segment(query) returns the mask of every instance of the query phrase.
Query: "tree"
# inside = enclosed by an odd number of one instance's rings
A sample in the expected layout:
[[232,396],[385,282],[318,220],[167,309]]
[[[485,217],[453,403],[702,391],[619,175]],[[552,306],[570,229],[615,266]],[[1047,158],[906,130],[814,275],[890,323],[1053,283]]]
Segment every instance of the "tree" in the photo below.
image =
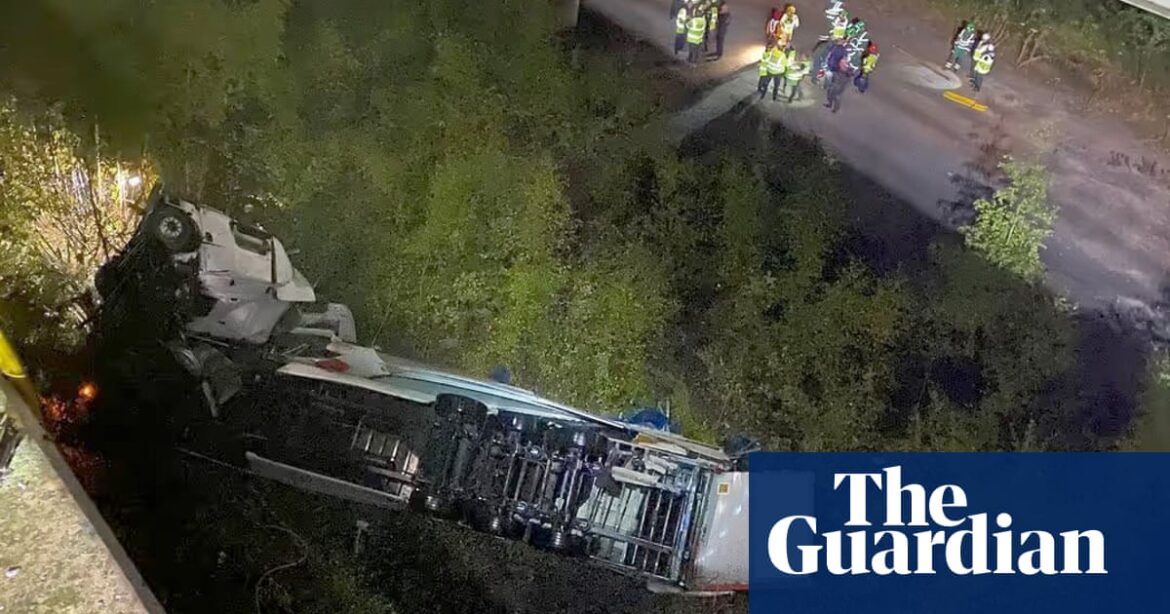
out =
[[1137,57],[1137,71],[1139,87],[1145,86],[1152,58],[1156,57],[1157,53],[1170,43],[1170,21],[1162,16],[1139,10],[1132,10],[1119,13],[1120,21],[1119,27],[1126,33],[1125,43],[1134,53]]
[[215,162],[218,131],[235,127],[229,120],[251,99],[269,95],[280,58],[288,0],[171,0],[164,2],[121,0],[90,2],[74,0],[32,0],[0,6],[0,38],[6,41],[4,60],[0,65],[0,86],[26,103],[39,103],[44,107],[63,104],[69,120],[83,133],[89,133],[95,120],[107,128],[107,146],[139,156],[148,143],[171,187],[199,197]]
[[[108,158],[92,145],[87,149],[81,138],[66,128],[60,116],[54,113],[28,120],[21,117],[8,103],[0,107],[0,168],[4,169],[0,189],[0,280],[4,281],[1,298],[40,305],[49,315],[48,320],[59,319],[62,326],[75,328],[88,315],[76,299],[84,296],[98,267],[124,246],[138,222],[136,206],[147,193],[155,175],[147,160],[126,161]],[[95,128],[94,141],[101,142]]]
[[1047,198],[1047,174],[1042,166],[1016,162],[1009,159],[1001,164],[1000,168],[1007,178],[1007,185],[995,192],[991,199],[980,199],[973,203],[978,215],[974,223],[960,229],[969,247],[980,251],[993,263],[1029,281],[1037,281],[1045,270],[1040,255],[1057,215],[1057,208]]

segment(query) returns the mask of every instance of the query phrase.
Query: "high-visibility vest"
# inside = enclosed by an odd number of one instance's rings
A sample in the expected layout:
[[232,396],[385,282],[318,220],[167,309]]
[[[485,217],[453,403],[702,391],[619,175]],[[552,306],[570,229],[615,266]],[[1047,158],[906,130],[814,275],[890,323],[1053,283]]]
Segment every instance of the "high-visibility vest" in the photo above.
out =
[[676,34],[684,34],[687,30],[687,18],[685,9],[680,9],[677,15],[676,20]]
[[954,48],[959,49],[969,49],[975,41],[976,31],[973,29],[964,29],[956,38],[954,44]]
[[849,22],[847,15],[841,15],[832,22],[832,27],[830,33],[831,38],[836,39],[840,39],[845,38],[847,29]]
[[862,62],[862,71],[867,74],[873,72],[876,67],[880,54],[871,54],[863,57]]
[[689,20],[687,34],[687,42],[690,44],[702,44],[706,30],[706,19],[701,15],[697,15]]
[[790,38],[799,24],[799,17],[796,15],[789,15],[787,13],[780,19],[779,31]]
[[760,60],[759,65],[759,76],[763,77],[769,75],[768,68],[768,64],[770,56],[770,51],[766,49],[763,53]]
[[799,82],[809,73],[809,69],[802,63],[795,61],[790,61],[785,73],[785,78],[790,82]]
[[797,62],[798,57],[796,49],[791,48],[785,52],[785,66],[789,66]]
[[718,18],[718,7],[712,3],[708,11],[707,22],[707,27],[708,31],[712,31],[716,29]]
[[786,67],[785,54],[775,47],[771,52],[766,55],[766,60],[767,70],[769,75],[784,75]]
[[991,70],[995,59],[994,54],[989,52],[985,52],[975,56],[975,64],[974,69],[976,73],[984,75],[988,74]]

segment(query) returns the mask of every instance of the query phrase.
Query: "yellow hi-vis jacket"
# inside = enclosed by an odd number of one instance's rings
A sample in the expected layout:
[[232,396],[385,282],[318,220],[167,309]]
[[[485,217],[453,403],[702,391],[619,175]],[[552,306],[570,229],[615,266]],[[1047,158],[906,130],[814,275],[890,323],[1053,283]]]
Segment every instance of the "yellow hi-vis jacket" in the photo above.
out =
[[717,28],[718,14],[718,6],[714,3],[708,8],[707,21],[707,27],[708,31],[713,31]]
[[694,15],[687,24],[687,42],[691,44],[703,44],[703,34],[707,32],[707,20],[703,19],[703,15]]
[[676,20],[676,34],[684,34],[687,30],[687,17],[685,9],[680,9],[677,15]]
[[701,15],[696,15],[690,19],[688,26],[687,37],[687,43],[692,44],[702,44],[706,30],[706,19]]
[[779,48],[773,48],[770,53],[766,51],[764,61],[768,75],[784,75],[786,68],[786,56]]
[[845,38],[847,28],[849,24],[849,19],[847,15],[842,13],[832,20],[830,35],[831,39],[841,39]]
[[784,56],[785,67],[790,66],[798,60],[798,54],[795,48],[790,48],[784,52],[785,58]]
[[803,78],[809,74],[809,70],[806,64],[792,59],[788,64],[784,76],[787,81],[797,83],[803,80]]
[[861,69],[863,74],[870,74],[876,69],[876,65],[881,54],[871,54],[865,56],[862,61]]
[[979,74],[984,75],[989,74],[992,68],[994,61],[994,54],[985,50],[984,52],[975,56],[975,60],[974,71]]

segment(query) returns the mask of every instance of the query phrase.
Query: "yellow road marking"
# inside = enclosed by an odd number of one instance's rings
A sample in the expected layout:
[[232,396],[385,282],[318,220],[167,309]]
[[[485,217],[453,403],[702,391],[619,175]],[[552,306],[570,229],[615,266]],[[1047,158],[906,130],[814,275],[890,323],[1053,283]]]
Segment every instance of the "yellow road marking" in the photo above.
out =
[[943,97],[956,103],[980,112],[984,112],[988,110],[987,106],[974,100],[951,91],[944,91]]

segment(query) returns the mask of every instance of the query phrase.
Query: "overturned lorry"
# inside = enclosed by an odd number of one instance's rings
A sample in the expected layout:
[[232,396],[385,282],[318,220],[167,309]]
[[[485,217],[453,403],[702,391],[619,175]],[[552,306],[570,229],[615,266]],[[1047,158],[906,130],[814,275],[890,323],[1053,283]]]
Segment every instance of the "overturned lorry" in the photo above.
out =
[[239,443],[236,461],[255,474],[307,490],[383,508],[436,515],[487,533],[516,539],[646,579],[652,588],[696,592],[745,591],[747,583],[747,475],[741,457],[671,433],[576,409],[506,383],[455,374],[359,345],[351,312],[342,304],[318,304],[312,287],[294,267],[281,241],[260,228],[246,225],[217,210],[171,197],[156,187],[136,234],[120,255],[100,270],[97,282],[107,320],[131,320],[139,327],[149,324],[200,393],[208,417],[230,431]]

